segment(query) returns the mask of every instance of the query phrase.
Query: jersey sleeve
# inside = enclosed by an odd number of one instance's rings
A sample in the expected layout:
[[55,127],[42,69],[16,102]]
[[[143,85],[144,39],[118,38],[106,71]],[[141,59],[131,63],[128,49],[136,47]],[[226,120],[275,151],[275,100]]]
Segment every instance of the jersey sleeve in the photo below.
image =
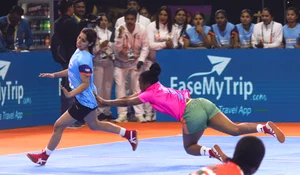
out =
[[154,93],[151,91],[147,91],[143,92],[140,92],[138,95],[138,97],[143,103],[150,102],[150,103],[154,101]]
[[91,76],[92,74],[93,69],[88,65],[87,64],[83,64],[79,66],[79,70],[80,74],[88,76]]

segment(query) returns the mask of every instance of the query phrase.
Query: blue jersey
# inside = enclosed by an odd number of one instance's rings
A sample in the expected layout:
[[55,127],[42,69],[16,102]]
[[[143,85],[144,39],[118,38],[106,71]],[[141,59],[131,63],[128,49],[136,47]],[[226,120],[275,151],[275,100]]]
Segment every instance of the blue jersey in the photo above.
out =
[[[192,46],[196,46],[203,45],[204,41],[202,35],[196,32],[195,26],[193,27],[192,27],[186,30],[186,32],[184,34],[184,38],[189,39],[190,41],[190,45]],[[207,36],[208,34],[211,29],[211,27],[207,26],[203,26],[204,32]]]
[[92,91],[96,91],[96,88],[93,82],[94,82],[93,69],[93,60],[92,60],[94,56],[89,53],[89,52],[85,50],[81,51],[82,50],[77,49],[74,54],[73,54],[69,64],[68,71],[69,85],[73,91],[75,89],[82,83],[82,81],[79,75],[83,74],[87,76],[90,76],[90,84],[88,88],[83,91],[83,92],[77,95],[76,94],[76,98],[81,105],[88,107],[92,109],[96,108],[97,107],[97,103]]
[[251,37],[253,32],[254,24],[251,23],[249,31],[247,31],[244,29],[242,24],[240,23],[241,24],[237,24],[235,29],[238,34],[239,38],[239,43],[240,41],[241,46],[247,46],[251,45]]
[[232,36],[232,32],[233,32],[235,27],[232,23],[228,22],[226,24],[226,29],[224,31],[220,31],[220,30],[217,24],[213,24],[212,27],[211,32],[215,35],[216,39],[217,42],[219,46],[229,46],[231,44],[230,41]]
[[297,43],[297,38],[299,38],[300,36],[300,24],[297,24],[295,28],[290,28],[286,25],[283,26],[283,35],[285,44],[285,48],[294,48],[294,47]]

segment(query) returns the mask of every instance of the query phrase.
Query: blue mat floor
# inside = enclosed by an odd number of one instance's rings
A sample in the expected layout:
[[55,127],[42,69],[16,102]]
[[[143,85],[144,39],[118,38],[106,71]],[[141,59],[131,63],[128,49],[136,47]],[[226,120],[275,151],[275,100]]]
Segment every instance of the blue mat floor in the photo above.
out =
[[[125,175],[187,175],[191,172],[200,169],[201,167],[220,163],[218,160],[205,157],[191,156],[185,153],[182,144],[182,136],[174,136],[170,137],[156,138],[140,140],[138,149],[134,152],[132,151],[128,141],[103,144],[61,149],[54,151],[45,166],[41,166],[34,164],[26,157],[26,153],[0,156],[0,174],[11,175],[30,175],[34,174],[43,175],[92,175],[96,174],[111,175],[116,175],[120,174]],[[299,174],[300,156],[300,137],[287,137],[285,144],[280,144],[274,137],[260,137],[263,141],[266,147],[266,154],[262,164],[259,170],[255,175],[286,175]],[[236,144],[240,137],[222,136],[224,137],[208,136],[201,137],[200,143],[205,146],[210,147],[217,143],[228,156],[232,156]]]

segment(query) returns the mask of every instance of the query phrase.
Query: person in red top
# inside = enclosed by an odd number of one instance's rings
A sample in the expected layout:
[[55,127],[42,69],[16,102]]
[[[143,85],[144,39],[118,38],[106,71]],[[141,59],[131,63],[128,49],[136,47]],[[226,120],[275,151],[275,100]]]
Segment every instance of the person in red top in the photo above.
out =
[[205,167],[202,168],[196,172],[190,173],[190,175],[251,175],[255,173],[258,169],[262,161],[265,154],[265,147],[263,143],[258,137],[252,136],[246,136],[239,140],[239,141],[236,146],[233,158],[228,158],[226,162],[222,164],[218,164],[213,166]]

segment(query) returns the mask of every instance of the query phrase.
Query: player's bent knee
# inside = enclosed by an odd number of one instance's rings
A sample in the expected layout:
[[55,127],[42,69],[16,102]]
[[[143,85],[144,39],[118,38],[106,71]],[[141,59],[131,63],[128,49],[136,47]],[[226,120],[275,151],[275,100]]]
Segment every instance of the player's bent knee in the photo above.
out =
[[190,145],[188,146],[184,145],[184,148],[187,154],[191,154],[190,149],[189,150]]
[[96,121],[94,122],[89,122],[87,123],[88,127],[92,130],[98,130],[99,129],[99,125]]
[[241,132],[239,127],[237,126],[235,127],[234,127],[230,133],[231,136],[237,136],[241,135]]
[[58,122],[55,123],[53,128],[54,132],[63,132],[63,131],[67,126],[62,124]]

